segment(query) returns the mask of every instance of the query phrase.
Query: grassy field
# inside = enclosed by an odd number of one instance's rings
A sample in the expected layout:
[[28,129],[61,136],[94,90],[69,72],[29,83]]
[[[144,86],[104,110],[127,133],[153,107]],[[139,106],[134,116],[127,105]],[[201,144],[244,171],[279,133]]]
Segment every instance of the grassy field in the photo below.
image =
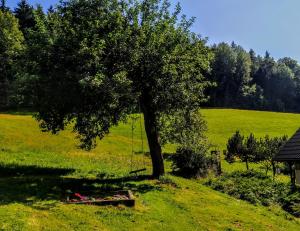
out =
[[[140,154],[141,148],[140,131],[138,125],[134,133],[134,145],[133,166],[131,166],[131,122],[113,128],[111,134],[99,143],[96,149],[89,152],[82,151],[76,148],[77,144],[73,134],[68,130],[56,135],[41,133],[36,122],[28,115],[18,115],[0,114],[0,230],[300,230],[300,220],[293,217],[277,207],[264,207],[251,205],[246,202],[235,199],[204,186],[199,181],[183,179],[169,174],[160,181],[128,178],[128,173],[131,168],[140,168],[146,165],[148,169],[146,173],[150,173],[150,161],[148,157]],[[216,144],[219,149],[223,149],[229,136],[238,129],[245,133],[254,132],[258,137],[267,134],[274,136],[286,134],[291,135],[297,130],[300,123],[300,115],[277,113],[233,110],[209,109],[201,110],[208,123],[208,135],[212,143]],[[117,207],[103,207],[79,205],[66,205],[60,202],[64,191],[69,189],[80,192],[81,190],[132,189],[137,198],[137,204],[135,208]],[[230,165],[223,163],[225,170],[229,171],[242,167],[238,164]],[[172,147],[168,147],[163,151],[168,152],[172,151]],[[167,168],[170,172],[170,163],[166,162]]]
[[294,134],[300,127],[300,114],[281,113],[271,112],[264,112],[244,110],[240,110],[228,109],[224,110],[220,109],[210,109],[208,110],[202,110],[202,114],[208,123],[208,130],[209,128],[208,136],[212,143],[216,145],[218,148],[223,149],[226,147],[226,143],[228,139],[236,130],[240,130],[242,134],[247,135],[252,132],[257,137],[264,137],[265,135],[274,136],[281,136],[286,135],[290,136]]
[[[300,127],[300,114],[281,113],[258,111],[240,110],[228,109],[224,110],[216,109],[202,110],[202,112],[208,124],[208,138],[217,149],[221,150],[226,149],[226,145],[228,138],[234,134],[236,130],[240,130],[244,136],[248,136],[252,132],[258,138],[268,135],[272,137],[285,135],[292,136]],[[226,172],[245,169],[245,164],[241,163],[229,164],[223,160],[222,165]],[[254,167],[258,164],[250,164],[250,166]]]

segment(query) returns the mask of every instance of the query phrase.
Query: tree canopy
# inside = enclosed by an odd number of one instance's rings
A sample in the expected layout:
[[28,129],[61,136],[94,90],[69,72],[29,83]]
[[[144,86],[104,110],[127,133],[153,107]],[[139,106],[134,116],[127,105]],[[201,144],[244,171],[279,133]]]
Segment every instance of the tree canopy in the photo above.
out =
[[35,56],[30,69],[37,77],[37,97],[36,105],[39,113],[37,117],[41,122],[42,128],[56,133],[70,123],[74,123],[74,131],[78,133],[83,148],[89,149],[94,146],[96,137],[102,138],[108,133],[111,126],[117,125],[119,121],[124,119],[139,106],[144,115],[145,125],[153,166],[153,175],[157,177],[164,173],[164,168],[160,142],[158,122],[161,115],[174,113],[179,110],[195,110],[205,99],[204,92],[209,83],[203,75],[208,71],[213,55],[203,39],[189,31],[192,21],[185,18],[179,19],[180,9],[179,4],[174,13],[170,13],[170,3],[166,1],[153,0],[135,1],[105,1],[101,0],[87,1],[80,0],[64,2],[41,23],[33,34],[39,37],[38,43],[31,44],[29,50],[39,49],[39,54]]
[[36,22],[35,23],[34,14],[34,10],[32,6],[28,4],[29,3],[25,0],[21,0],[18,4],[14,11],[15,16],[19,21],[19,25],[22,32],[26,34],[26,30],[27,30],[34,27]]
[[172,12],[169,0],[75,0],[61,1],[57,6],[49,8],[46,14],[40,6],[32,7],[27,1],[21,0],[13,13],[6,7],[5,1],[1,1],[0,30],[0,107],[31,107],[38,112],[37,117],[43,130],[56,133],[71,124],[81,143],[81,148],[90,149],[96,145],[96,138],[102,138],[109,132],[111,127],[126,119],[129,114],[139,112],[144,115],[145,125],[155,176],[163,174],[164,170],[161,145],[170,142],[186,146],[194,146],[199,140],[204,141],[205,124],[198,112],[200,106],[224,107],[282,111],[300,111],[300,66],[296,60],[288,57],[276,60],[267,51],[264,57],[256,54],[253,50],[247,51],[235,43],[230,44],[222,43],[207,47],[205,39],[190,31],[194,19],[187,19],[181,12],[180,4]]
[[213,46],[215,57],[212,67],[211,79],[216,82],[216,87],[211,89],[208,94],[212,97],[207,105],[211,106],[269,110],[278,111],[300,111],[299,95],[300,97],[299,84],[300,74],[299,70],[300,66],[297,61],[289,57],[285,57],[277,61],[271,57],[270,53],[266,52],[265,56],[256,55],[252,49],[248,52],[241,47],[233,43],[231,46],[225,43],[221,43]]
[[16,18],[8,11],[4,11],[0,10],[0,108],[6,107],[8,104],[8,98],[9,82],[14,76],[14,62],[19,53],[23,48],[23,39],[24,41],[23,35],[19,29],[18,22]]

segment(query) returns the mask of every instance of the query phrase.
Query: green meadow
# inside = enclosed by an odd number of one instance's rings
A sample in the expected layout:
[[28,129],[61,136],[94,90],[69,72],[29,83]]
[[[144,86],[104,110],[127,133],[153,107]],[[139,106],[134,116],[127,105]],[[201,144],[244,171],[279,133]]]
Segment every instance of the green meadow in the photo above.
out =
[[[172,164],[166,160],[168,174],[160,180],[148,180],[142,177],[135,178],[129,177],[129,170],[147,167],[146,175],[151,173],[151,164],[149,156],[142,154],[141,139],[139,121],[136,121],[132,140],[131,125],[131,120],[112,129],[110,134],[102,140],[94,150],[87,152],[77,148],[78,143],[70,128],[56,135],[41,132],[36,121],[29,115],[0,114],[0,230],[293,230],[300,230],[300,220],[293,217],[277,206],[265,207],[252,205],[244,201],[238,200],[213,190],[202,184],[204,180],[189,180],[174,176],[170,173]],[[202,113],[208,124],[208,138],[216,148],[221,150],[225,148],[227,139],[238,129],[247,136],[252,131],[258,138],[267,134],[271,136],[292,135],[300,126],[300,115],[296,114],[224,109],[202,109]],[[102,207],[89,205],[67,205],[61,202],[65,191],[96,190],[132,189],[136,198],[136,205],[133,209],[122,206],[113,207],[109,206]],[[245,167],[240,162],[232,165],[222,162],[225,172]],[[174,146],[169,146],[164,149],[165,154],[174,151]],[[145,147],[146,140],[143,134]]]

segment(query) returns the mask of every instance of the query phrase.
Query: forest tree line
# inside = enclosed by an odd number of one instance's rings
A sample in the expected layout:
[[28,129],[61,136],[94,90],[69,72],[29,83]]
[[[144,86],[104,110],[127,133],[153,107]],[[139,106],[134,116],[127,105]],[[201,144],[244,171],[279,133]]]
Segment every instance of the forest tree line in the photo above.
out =
[[[252,48],[249,52],[233,42],[232,44],[222,43],[207,47],[213,52],[214,58],[210,65],[210,69],[206,74],[207,80],[214,84],[205,92],[209,99],[202,106],[216,107],[254,109],[263,110],[300,112],[300,66],[297,61],[291,58],[287,57],[275,60],[267,51],[264,56],[257,55]],[[36,41],[44,36],[32,32],[37,32],[37,27],[39,27],[39,33],[42,24],[46,17],[51,17],[54,8],[51,7],[45,12],[40,5],[33,7],[25,0],[20,1],[15,9],[9,9],[3,0],[1,1],[0,24],[0,109],[13,108],[29,108],[33,107],[33,98],[31,82],[34,77],[24,70],[24,67],[32,64],[32,58],[37,59],[38,47],[35,47]]]
[[221,43],[212,47],[215,56],[211,68],[210,79],[217,84],[215,87],[211,88],[209,92],[210,98],[208,105],[215,107],[226,107],[265,110],[278,111],[287,111],[300,112],[300,67],[297,61],[291,58],[287,57],[276,60],[267,51],[264,56],[257,55],[252,49],[248,52],[240,46],[233,43],[229,45],[225,43]]

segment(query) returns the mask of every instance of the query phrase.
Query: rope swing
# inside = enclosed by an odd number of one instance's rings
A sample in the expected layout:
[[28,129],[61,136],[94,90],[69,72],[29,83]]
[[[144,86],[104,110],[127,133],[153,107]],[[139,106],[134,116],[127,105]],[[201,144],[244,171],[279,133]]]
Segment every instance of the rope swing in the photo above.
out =
[[[131,156],[130,170],[129,174],[134,174],[137,176],[138,173],[143,172],[147,170],[146,168],[145,153],[144,151],[143,130],[142,114],[143,113],[139,112],[139,117],[137,117],[133,115],[131,117]],[[136,121],[139,119],[140,121],[139,120],[140,124],[139,125],[140,129],[141,149],[141,154],[143,155],[143,159],[142,168],[138,169],[134,169],[133,162],[134,162],[133,159],[135,153],[134,150],[134,133]]]

